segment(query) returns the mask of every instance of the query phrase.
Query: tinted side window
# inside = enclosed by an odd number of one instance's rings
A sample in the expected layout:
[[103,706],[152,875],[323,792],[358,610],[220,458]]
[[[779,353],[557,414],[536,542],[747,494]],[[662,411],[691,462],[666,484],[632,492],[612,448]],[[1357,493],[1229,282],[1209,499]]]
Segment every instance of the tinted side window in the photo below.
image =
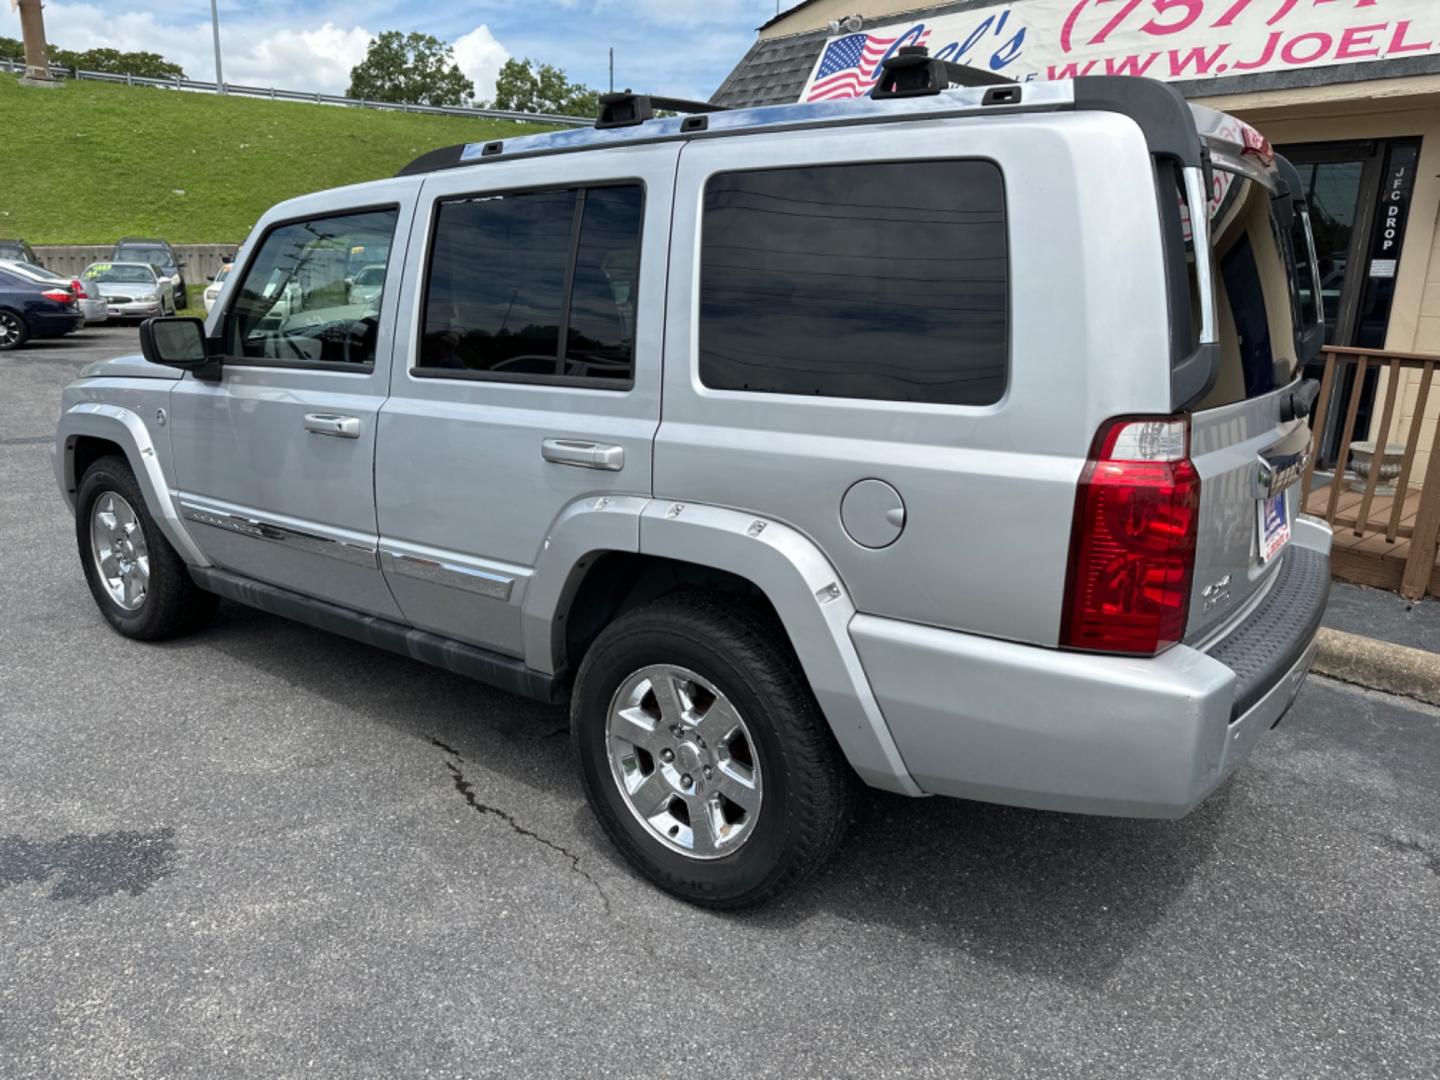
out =
[[353,293],[354,283],[348,277],[350,253],[354,247],[379,245],[388,250],[399,217],[394,208],[333,216],[279,226],[267,234],[250,262],[225,322],[227,351],[236,357],[306,363],[333,363],[349,366],[374,364],[383,285]]
[[997,165],[982,161],[915,161],[792,168],[716,175],[706,186],[703,221],[699,335],[701,379],[710,388],[959,405],[986,405],[998,401],[1005,391],[1008,348],[1008,258],[1003,177]]
[[635,292],[639,258],[644,189],[636,184],[576,190],[515,193],[443,201],[438,208],[429,265],[418,374],[448,370],[504,379],[569,378],[628,384],[633,374]]

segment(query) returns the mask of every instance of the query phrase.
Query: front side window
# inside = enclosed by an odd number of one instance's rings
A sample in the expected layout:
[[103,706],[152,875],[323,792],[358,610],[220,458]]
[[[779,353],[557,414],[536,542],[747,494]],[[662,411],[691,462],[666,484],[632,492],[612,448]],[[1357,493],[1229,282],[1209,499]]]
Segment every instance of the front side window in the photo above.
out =
[[388,252],[399,215],[394,208],[346,214],[278,226],[266,235],[248,266],[225,321],[226,352],[238,359],[351,367],[374,364],[383,286],[383,268],[380,283],[358,290],[350,276],[350,253],[355,246],[377,246]]
[[597,382],[601,387],[626,387],[633,377],[635,296],[639,264],[643,187],[631,185],[465,197],[439,203],[428,269],[424,317],[417,375],[453,372],[494,379]]
[[989,161],[941,160],[797,167],[715,175],[707,184],[704,201],[700,290],[699,363],[702,382],[713,389],[957,405],[995,404],[1005,393],[1008,353],[1008,258],[1004,185],[1000,169]]

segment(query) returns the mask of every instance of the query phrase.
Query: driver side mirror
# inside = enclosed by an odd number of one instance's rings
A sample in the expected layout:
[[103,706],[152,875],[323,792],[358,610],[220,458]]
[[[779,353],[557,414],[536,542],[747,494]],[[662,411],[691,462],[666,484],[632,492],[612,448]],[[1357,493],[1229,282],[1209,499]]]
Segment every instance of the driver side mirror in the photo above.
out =
[[193,372],[197,378],[215,380],[220,376],[220,359],[208,350],[203,320],[191,317],[158,317],[145,320],[141,325],[139,334],[142,353],[148,362]]

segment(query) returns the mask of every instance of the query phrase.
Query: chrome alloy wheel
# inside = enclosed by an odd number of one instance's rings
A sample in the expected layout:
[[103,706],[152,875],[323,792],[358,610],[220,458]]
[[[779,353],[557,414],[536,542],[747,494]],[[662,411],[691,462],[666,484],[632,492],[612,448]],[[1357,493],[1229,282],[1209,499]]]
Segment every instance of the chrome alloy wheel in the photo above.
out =
[[19,341],[21,334],[21,325],[18,317],[8,312],[0,312],[0,348],[13,346]]
[[630,811],[652,835],[670,849],[695,859],[713,859],[729,855],[740,847],[754,831],[762,801],[762,777],[757,747],[738,711],[718,689],[691,670],[671,665],[653,665],[640,669],[624,680],[611,701],[606,723],[606,744],[612,775]]
[[102,583],[112,600],[127,612],[137,611],[144,603],[149,590],[150,560],[142,528],[135,511],[125,498],[112,491],[106,491],[97,498],[92,507],[90,528],[92,556]]

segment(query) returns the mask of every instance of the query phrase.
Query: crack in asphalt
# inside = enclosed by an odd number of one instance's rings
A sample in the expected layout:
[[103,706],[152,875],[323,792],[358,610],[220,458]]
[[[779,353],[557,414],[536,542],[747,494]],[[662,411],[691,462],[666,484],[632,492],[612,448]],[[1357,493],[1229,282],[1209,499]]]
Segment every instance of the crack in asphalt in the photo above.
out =
[[554,841],[520,824],[510,812],[481,801],[474,786],[465,776],[461,766],[464,762],[463,756],[454,748],[432,735],[428,740],[455,760],[444,762],[452,777],[455,789],[462,795],[470,807],[480,814],[495,816],[505,823],[515,834],[534,841],[567,858],[570,862],[572,871],[588,881],[600,898],[605,915],[611,914],[611,904],[610,899],[598,880],[581,866],[580,857]]
[[1419,854],[1426,856],[1425,868],[1434,875],[1440,878],[1440,855],[1434,852],[1417,841],[1404,839],[1383,833],[1374,834],[1383,847],[1398,853]]

